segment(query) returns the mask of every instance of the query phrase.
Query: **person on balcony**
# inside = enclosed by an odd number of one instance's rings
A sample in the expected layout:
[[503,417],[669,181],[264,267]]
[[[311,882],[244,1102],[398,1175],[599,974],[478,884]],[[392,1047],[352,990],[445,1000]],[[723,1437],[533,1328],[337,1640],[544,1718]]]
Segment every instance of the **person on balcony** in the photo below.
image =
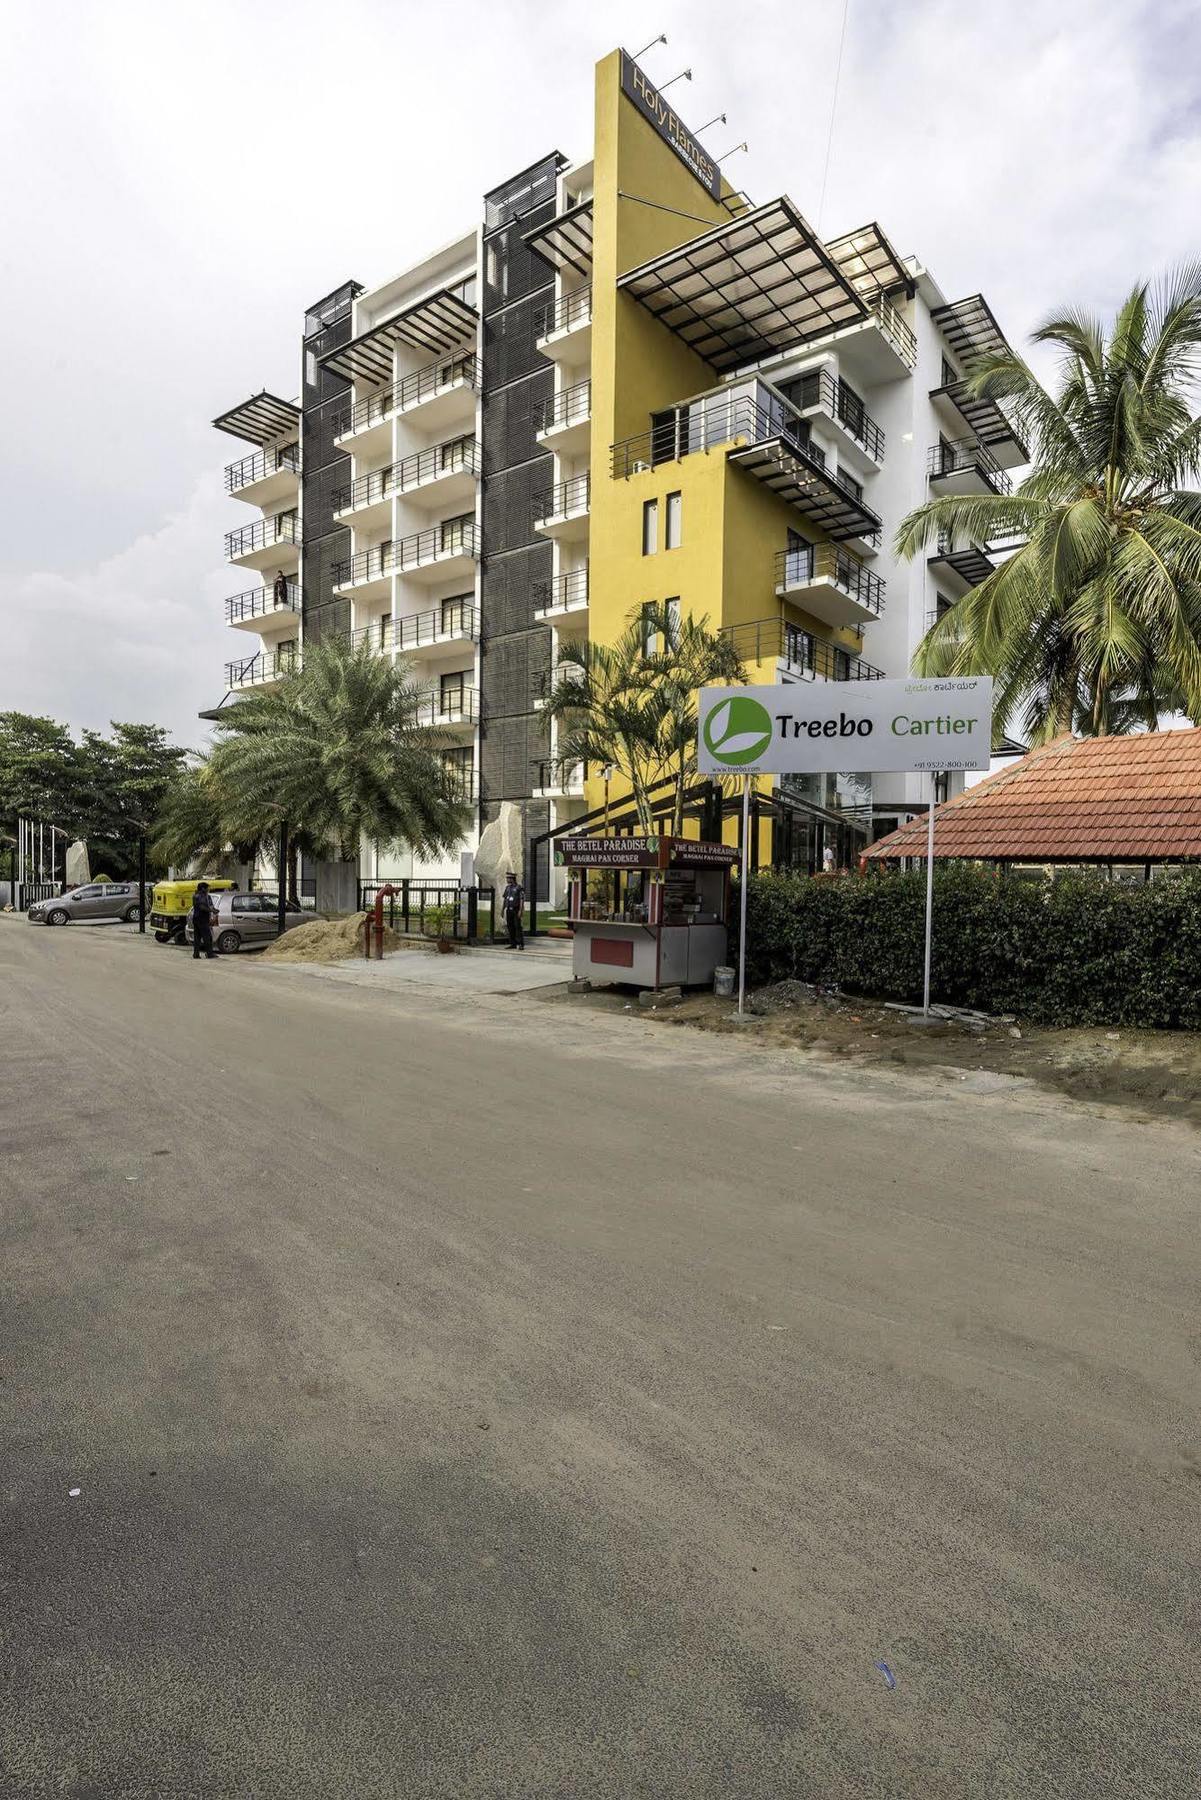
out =
[[510,870],[506,876],[506,885],[502,893],[501,904],[502,914],[508,931],[509,949],[524,950],[523,914],[524,910],[524,891],[514,871]]
[[288,605],[288,582],[284,573],[281,569],[277,571],[272,590],[275,607],[282,608]]

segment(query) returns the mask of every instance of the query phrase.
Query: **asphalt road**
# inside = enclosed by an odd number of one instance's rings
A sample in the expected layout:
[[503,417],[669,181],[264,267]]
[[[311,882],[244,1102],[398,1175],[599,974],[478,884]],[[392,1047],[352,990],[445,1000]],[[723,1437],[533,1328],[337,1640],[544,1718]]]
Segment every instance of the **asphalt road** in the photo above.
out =
[[1201,1511],[1198,1140],[1180,1127],[1111,1116],[983,1080],[877,1075],[761,1055],[737,1043],[521,996],[380,992],[240,959],[204,964],[119,931],[40,931],[0,918],[0,1185],[3,1189],[3,1558],[0,1791],[9,1800],[248,1796],[341,1800],[873,1797],[1190,1796],[1199,1788],[1197,1552]]

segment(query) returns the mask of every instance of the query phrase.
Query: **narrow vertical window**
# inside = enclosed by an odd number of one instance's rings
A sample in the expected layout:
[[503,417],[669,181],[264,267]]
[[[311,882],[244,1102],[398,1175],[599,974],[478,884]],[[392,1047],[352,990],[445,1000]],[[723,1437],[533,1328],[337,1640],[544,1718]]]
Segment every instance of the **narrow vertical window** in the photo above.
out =
[[651,499],[644,502],[643,509],[642,538],[642,555],[655,554],[658,546],[658,499]]
[[656,606],[654,602],[643,603],[641,614],[642,632],[642,649],[644,657],[652,657],[657,650]]
[[666,599],[663,608],[668,633],[671,645],[677,643],[680,619],[680,600],[677,596]]
[[678,491],[666,495],[665,548],[669,550],[680,547],[682,540],[682,493]]

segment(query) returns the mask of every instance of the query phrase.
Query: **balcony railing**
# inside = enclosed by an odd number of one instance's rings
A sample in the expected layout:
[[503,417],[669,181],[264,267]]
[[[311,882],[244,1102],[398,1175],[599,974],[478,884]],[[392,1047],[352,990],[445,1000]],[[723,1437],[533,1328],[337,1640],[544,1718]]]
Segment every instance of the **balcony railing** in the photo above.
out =
[[532,502],[532,516],[535,524],[576,512],[587,512],[590,506],[590,475],[585,473],[550,488],[535,496]]
[[450,693],[431,691],[419,704],[413,717],[416,724],[429,727],[453,725],[474,725],[478,723],[480,711],[478,690],[472,686]]
[[539,618],[550,612],[577,610],[587,606],[589,593],[588,569],[586,567],[569,571],[551,579],[534,583],[531,589],[534,617]]
[[426,400],[457,383],[462,383],[474,390],[479,386],[479,360],[473,353],[444,360],[408,375],[398,382],[338,411],[331,419],[331,429],[335,437],[362,430],[381,422],[393,414]]
[[986,447],[973,438],[947,443],[940,443],[930,447],[927,460],[927,473],[932,481],[966,472],[977,474],[996,494],[1006,495],[1011,492],[1012,485],[1009,477]]
[[260,684],[285,678],[297,672],[300,666],[299,652],[294,649],[272,651],[260,651],[251,657],[225,664],[225,680],[228,690]]
[[332,584],[336,587],[357,585],[456,556],[478,557],[477,533],[474,521],[456,522],[444,523],[400,540],[392,540],[357,552],[349,558],[334,563],[331,573]]
[[300,593],[297,583],[289,581],[286,585],[286,597],[282,599],[276,597],[273,587],[260,586],[227,598],[225,602],[225,622],[232,625],[286,610],[300,611]]
[[870,309],[882,333],[887,339],[900,359],[912,370],[916,365],[917,355],[917,341],[914,332],[893,304],[886,297],[880,296]]
[[579,763],[564,765],[555,759],[535,759],[531,765],[533,791],[538,792],[579,796],[584,792],[585,767]]
[[880,463],[884,457],[885,434],[867,412],[861,400],[842,379],[836,380],[828,369],[822,368],[808,373],[788,385],[788,393],[793,405],[803,411],[816,407],[838,422],[875,462]]
[[279,447],[270,448],[227,465],[225,469],[225,490],[233,493],[272,474],[282,471],[300,472],[300,447],[297,442]]
[[385,468],[370,472],[347,485],[334,490],[332,497],[333,512],[340,512],[373,504],[455,473],[478,475],[480,463],[477,441],[474,436],[465,436],[421,451]]
[[857,656],[778,617],[721,628],[722,635],[730,638],[738,655],[746,662],[779,661],[795,674],[837,681],[884,679],[884,672]]
[[591,380],[584,380],[536,404],[533,409],[533,428],[536,435],[558,430],[570,425],[585,422],[591,415]]
[[368,644],[373,650],[382,653],[395,649],[403,653],[462,640],[477,641],[479,636],[479,613],[472,601],[452,599],[443,602],[439,607],[419,614],[397,617],[385,616],[349,634],[352,645]]
[[878,617],[884,605],[885,582],[849,550],[834,544],[801,546],[777,552],[775,562],[777,587],[789,588],[820,580],[833,583]]
[[590,322],[592,315],[592,290],[590,285],[564,295],[556,301],[546,303],[534,309],[533,318],[533,334],[536,342],[558,332]]
[[295,544],[299,542],[299,529],[297,513],[287,511],[225,534],[225,556],[231,560],[277,544]]

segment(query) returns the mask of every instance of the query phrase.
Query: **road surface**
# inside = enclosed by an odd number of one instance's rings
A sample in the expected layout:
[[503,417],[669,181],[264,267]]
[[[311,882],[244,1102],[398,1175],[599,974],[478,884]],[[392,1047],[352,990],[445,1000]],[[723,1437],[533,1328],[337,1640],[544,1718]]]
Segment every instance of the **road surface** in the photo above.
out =
[[866,1074],[530,996],[354,986],[241,957],[204,964],[123,931],[41,930],[0,918],[0,1184],[3,1190],[3,1555],[0,1789],[7,1800],[254,1796],[256,1800],[537,1800],[1164,1797],[1198,1792],[1197,1549],[1201,1516],[1198,1140],[1182,1127],[1092,1111],[990,1078]]

